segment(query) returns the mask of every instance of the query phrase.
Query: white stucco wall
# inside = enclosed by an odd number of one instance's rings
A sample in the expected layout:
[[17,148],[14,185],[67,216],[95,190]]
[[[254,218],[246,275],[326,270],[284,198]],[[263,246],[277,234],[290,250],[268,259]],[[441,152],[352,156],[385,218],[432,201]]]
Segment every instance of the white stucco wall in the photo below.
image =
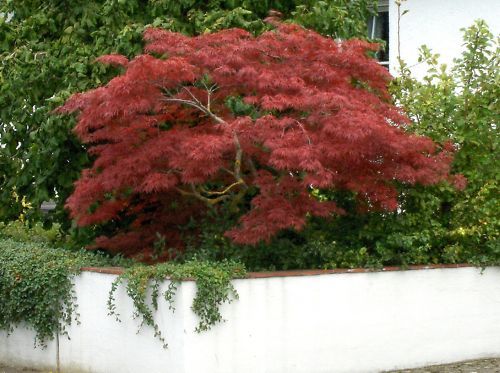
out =
[[[199,335],[193,331],[198,321],[190,308],[195,289],[194,282],[184,282],[179,289],[174,315],[163,302],[157,319],[169,343],[169,350],[164,350],[147,327],[136,335],[138,321],[131,318],[132,305],[123,288],[117,292],[117,304],[123,320],[120,324],[107,315],[106,300],[114,275],[85,273],[75,280],[81,324],[70,327],[71,340],[60,338],[60,358],[62,371],[72,373],[81,372],[124,373],[128,372],[211,373],[274,373],[369,372],[486,357],[500,356],[500,268],[487,268],[483,275],[476,268],[440,269],[369,273],[334,274],[315,276],[251,279],[234,281],[241,299],[222,308],[227,322]],[[33,349],[33,332],[21,328],[8,338],[0,332],[0,362],[22,366],[48,367],[55,366],[55,343],[50,343],[47,350]]]
[[[441,54],[441,61],[450,65],[454,58],[460,56],[462,49],[462,33],[459,29],[472,25],[475,20],[480,18],[486,21],[494,35],[498,35],[500,31],[500,0],[408,0],[402,4],[402,10],[409,9],[408,13],[401,18],[400,38],[402,59],[412,66],[412,70],[417,77],[424,76],[425,70],[423,66],[417,64],[418,48],[425,43],[435,52]],[[397,75],[397,9],[394,0],[389,0],[390,34],[390,72]]]

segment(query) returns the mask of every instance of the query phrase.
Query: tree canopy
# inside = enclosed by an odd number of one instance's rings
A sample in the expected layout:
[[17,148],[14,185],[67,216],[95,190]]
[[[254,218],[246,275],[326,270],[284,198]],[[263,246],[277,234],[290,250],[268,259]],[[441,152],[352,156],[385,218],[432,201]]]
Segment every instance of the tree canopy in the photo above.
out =
[[16,219],[29,202],[31,208],[25,211],[28,217],[39,218],[38,208],[43,200],[54,199],[59,203],[56,213],[48,217],[70,224],[62,207],[82,169],[89,161],[85,148],[71,133],[74,123],[50,115],[51,111],[66,100],[71,94],[94,88],[108,81],[115,71],[93,61],[102,54],[119,53],[130,58],[142,50],[142,32],[150,25],[190,35],[201,34],[229,27],[239,27],[257,34],[269,28],[263,21],[271,8],[281,13],[283,19],[299,23],[336,38],[362,37],[365,32],[365,19],[376,4],[375,0],[334,0],[322,1],[300,0],[291,1],[267,0],[202,0],[144,0],[68,1],[7,0],[0,3],[0,220]]
[[125,56],[113,54],[100,57],[98,61],[123,68],[125,72],[102,87],[72,96],[58,112],[79,112],[75,131],[95,160],[90,168],[85,170],[67,204],[73,218],[82,226],[122,222],[116,230],[97,239],[96,246],[131,255],[140,253],[152,255],[154,241],[161,235],[170,247],[179,247],[180,226],[205,212],[203,206],[214,208],[220,205],[241,217],[238,224],[227,231],[226,235],[238,243],[255,244],[262,240],[266,241],[285,228],[302,229],[310,216],[326,217],[344,212],[332,201],[322,201],[310,194],[313,189],[354,191],[366,210],[396,210],[398,194],[394,183],[431,185],[444,180],[460,182],[460,178],[450,176],[451,145],[439,147],[426,137],[411,135],[403,130],[408,121],[392,103],[386,87],[391,75],[366,53],[379,46],[356,40],[338,42],[298,26],[277,23],[277,28],[255,37],[239,28],[193,37],[158,29],[146,29],[146,53],[129,60]]

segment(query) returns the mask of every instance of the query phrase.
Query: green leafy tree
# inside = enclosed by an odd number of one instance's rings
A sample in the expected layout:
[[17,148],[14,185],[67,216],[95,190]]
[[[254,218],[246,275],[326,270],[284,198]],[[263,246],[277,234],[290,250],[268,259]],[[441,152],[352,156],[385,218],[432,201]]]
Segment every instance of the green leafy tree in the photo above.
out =
[[[421,49],[420,62],[428,64],[428,74],[421,82],[413,78],[408,67],[403,62],[401,68],[401,77],[396,80],[394,87],[395,96],[415,122],[411,130],[429,136],[439,142],[452,141],[457,151],[453,165],[454,171],[463,174],[469,183],[463,193],[455,193],[445,188],[429,191],[426,196],[419,197],[420,201],[436,200],[441,206],[431,217],[435,221],[441,218],[440,228],[443,232],[439,234],[441,243],[444,247],[444,253],[451,261],[461,261],[469,257],[478,262],[494,262],[500,260],[500,246],[498,242],[499,223],[498,202],[498,178],[500,174],[498,151],[499,142],[498,127],[500,116],[500,79],[499,66],[500,58],[499,37],[492,35],[484,21],[478,20],[470,27],[464,30],[464,51],[461,57],[457,59],[451,69],[439,64],[439,55],[432,53],[425,45]],[[416,209],[409,216],[419,217]]]
[[53,109],[63,103],[72,93],[89,90],[109,80],[116,70],[93,62],[99,55],[117,53],[130,57],[142,50],[142,34],[147,25],[190,34],[199,34],[230,27],[240,27],[257,34],[269,28],[263,20],[271,9],[275,9],[274,15],[283,19],[301,23],[322,33],[336,38],[363,37],[365,32],[365,18],[375,7],[375,0],[284,1],[274,0],[143,0],[69,1],[7,0],[0,3],[0,220],[14,219],[25,209],[22,202],[31,203],[32,208],[27,211],[28,219],[40,218],[38,207],[43,200],[54,199],[59,203],[56,212],[48,217],[69,224],[62,207],[82,169],[89,161],[84,148],[71,133],[73,122],[50,115]]

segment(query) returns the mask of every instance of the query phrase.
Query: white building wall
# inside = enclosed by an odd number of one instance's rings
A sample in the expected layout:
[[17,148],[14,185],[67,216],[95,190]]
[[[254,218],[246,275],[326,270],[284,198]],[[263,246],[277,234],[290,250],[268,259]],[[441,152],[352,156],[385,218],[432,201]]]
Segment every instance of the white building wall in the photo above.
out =
[[[176,311],[172,314],[165,303],[161,303],[157,319],[169,344],[169,349],[164,351],[149,327],[136,334],[139,321],[131,318],[133,310],[131,302],[122,287],[117,294],[117,309],[123,318],[120,324],[107,314],[106,299],[115,275],[84,273],[75,280],[81,324],[70,327],[71,340],[60,338],[60,359],[62,372],[146,373],[305,373],[370,372],[487,357],[500,357],[500,267],[489,268],[482,274],[475,268],[439,269],[369,273],[326,274],[317,276],[284,277],[238,280],[234,282],[241,299],[223,307],[222,312],[227,322],[199,335],[193,331],[198,321],[190,308],[195,291],[195,283],[187,281],[181,285],[176,299]],[[35,367],[55,366],[55,344],[51,343],[47,350],[33,349],[33,332],[18,328],[10,338],[0,332],[0,362]]]
[[[413,66],[412,70],[417,77],[422,77],[426,70],[422,64],[418,64],[418,48],[425,43],[432,51],[441,55],[441,62],[450,65],[454,58],[459,57],[463,49],[462,33],[460,29],[472,25],[476,19],[484,19],[495,36],[500,34],[500,0],[408,0],[402,4],[401,10],[409,9],[409,12],[401,18],[400,27],[400,35],[401,57],[408,65]],[[390,70],[392,74],[397,75],[398,67],[397,59],[398,55],[397,20],[397,7],[394,0],[389,0],[390,34]]]

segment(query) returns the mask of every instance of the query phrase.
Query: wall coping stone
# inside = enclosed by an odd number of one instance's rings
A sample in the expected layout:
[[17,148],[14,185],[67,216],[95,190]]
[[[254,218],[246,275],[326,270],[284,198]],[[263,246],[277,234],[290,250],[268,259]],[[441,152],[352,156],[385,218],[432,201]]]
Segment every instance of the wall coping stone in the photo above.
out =
[[[389,266],[378,269],[362,268],[350,268],[329,269],[323,270],[319,269],[303,270],[268,271],[258,272],[248,272],[245,279],[253,279],[279,277],[317,276],[319,275],[336,274],[363,273],[390,272],[401,271],[438,269],[478,267],[471,264],[463,263],[459,264],[442,264],[420,265],[411,265],[406,267],[396,266]],[[92,272],[105,274],[120,275],[124,273],[124,268],[120,267],[83,267],[80,269],[84,272]],[[192,278],[186,278],[185,281],[192,281]]]

